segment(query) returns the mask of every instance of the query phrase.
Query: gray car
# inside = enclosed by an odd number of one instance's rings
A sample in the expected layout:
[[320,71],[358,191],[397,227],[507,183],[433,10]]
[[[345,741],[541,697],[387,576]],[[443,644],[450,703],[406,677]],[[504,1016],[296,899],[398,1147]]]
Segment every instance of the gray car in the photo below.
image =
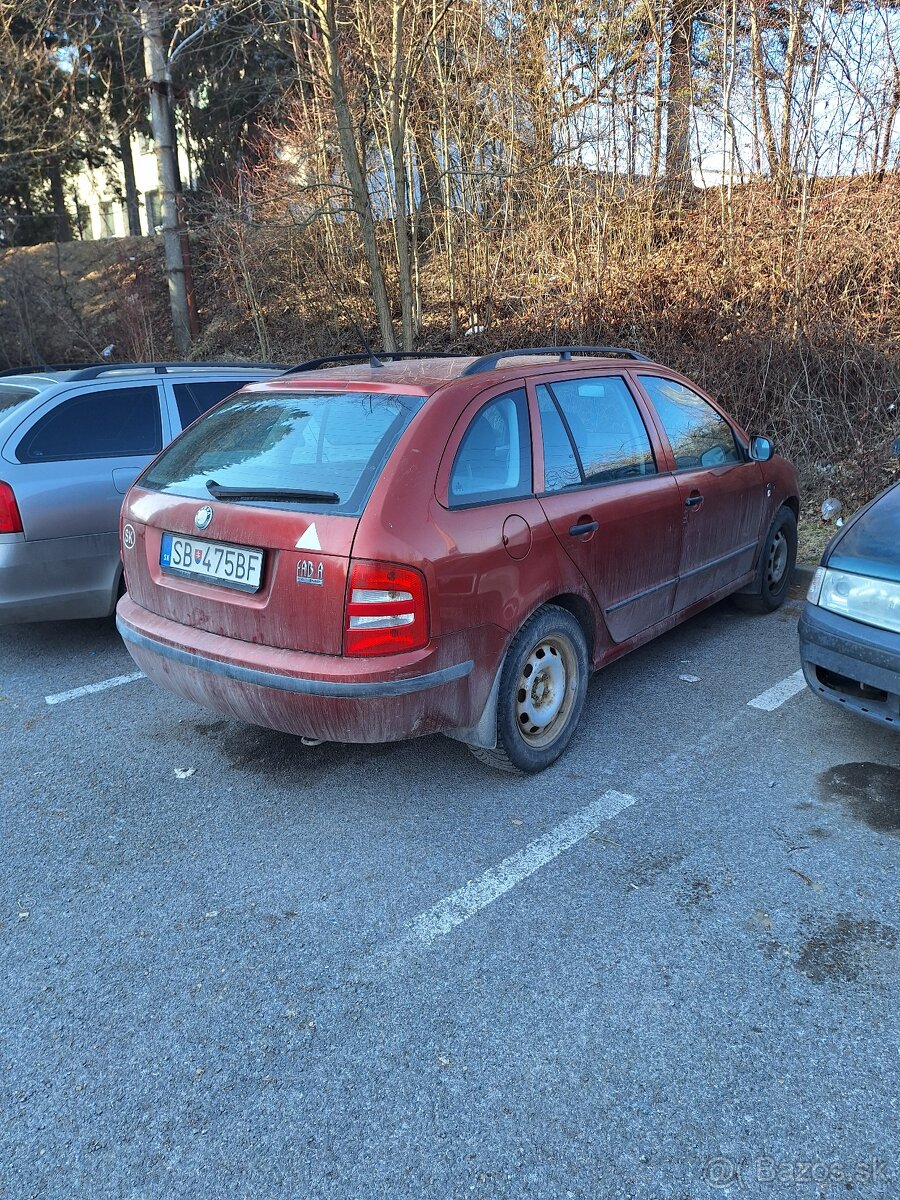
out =
[[0,374],[0,624],[42,620],[100,617],[112,614],[120,588],[121,570],[118,530],[120,508],[127,489],[160,450],[199,415],[242,386],[281,373],[276,365],[201,363],[186,364],[113,364],[27,373],[11,372]]

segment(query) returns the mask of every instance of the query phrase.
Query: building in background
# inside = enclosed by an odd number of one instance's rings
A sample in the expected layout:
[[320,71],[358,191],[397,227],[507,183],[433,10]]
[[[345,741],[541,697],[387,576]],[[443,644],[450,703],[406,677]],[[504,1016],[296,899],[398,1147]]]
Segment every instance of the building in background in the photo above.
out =
[[[89,240],[128,236],[129,230],[125,202],[125,177],[121,162],[112,158],[107,165],[97,168],[83,167],[69,185],[70,207],[74,215],[72,231],[74,237]],[[162,219],[161,201],[157,160],[152,140],[141,133],[131,138],[141,235],[152,235],[159,231]],[[185,188],[193,187],[192,165],[183,145],[178,144],[179,165]]]

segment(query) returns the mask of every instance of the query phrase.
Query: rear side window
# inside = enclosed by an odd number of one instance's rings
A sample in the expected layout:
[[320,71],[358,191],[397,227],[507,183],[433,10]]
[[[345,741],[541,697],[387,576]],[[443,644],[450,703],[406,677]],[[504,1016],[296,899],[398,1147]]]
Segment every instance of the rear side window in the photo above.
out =
[[485,405],[472,420],[459,447],[450,476],[449,501],[451,508],[532,494],[531,447],[526,394],[521,388],[495,398]]
[[[242,493],[229,497],[237,502],[359,514],[389,454],[425,398],[350,392],[343,393],[287,392],[257,393],[243,392],[231,397],[178,438],[138,481],[146,488],[208,500],[212,492],[207,484]],[[298,491],[296,502],[290,497],[265,497],[267,492]]]
[[538,386],[537,391],[541,414],[545,461],[545,490],[550,493],[570,486],[602,484],[656,473],[656,466],[648,434],[634,400],[621,376],[579,378]]
[[243,386],[243,382],[228,381],[224,382],[192,382],[172,385],[181,425],[184,429],[201,415]]
[[35,389],[10,385],[0,384],[0,413],[11,411],[15,407],[27,400],[32,398],[38,393]]
[[639,375],[640,380],[651,399],[671,445],[677,469],[709,468],[743,461],[730,425],[709,403],[691,389],[676,381],[651,375]]
[[162,447],[162,436],[158,389],[154,385],[89,392],[65,399],[36,422],[19,443],[17,455],[20,462],[38,462],[156,455]]

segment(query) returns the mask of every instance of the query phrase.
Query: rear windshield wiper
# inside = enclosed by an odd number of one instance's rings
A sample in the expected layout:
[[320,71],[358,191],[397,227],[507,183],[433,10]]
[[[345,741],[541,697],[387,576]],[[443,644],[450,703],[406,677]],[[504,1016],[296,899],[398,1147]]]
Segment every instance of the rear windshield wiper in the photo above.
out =
[[311,503],[340,503],[340,497],[337,493],[305,489],[272,488],[228,487],[219,484],[214,480],[207,480],[206,487],[214,498],[222,500],[252,500],[295,501]]

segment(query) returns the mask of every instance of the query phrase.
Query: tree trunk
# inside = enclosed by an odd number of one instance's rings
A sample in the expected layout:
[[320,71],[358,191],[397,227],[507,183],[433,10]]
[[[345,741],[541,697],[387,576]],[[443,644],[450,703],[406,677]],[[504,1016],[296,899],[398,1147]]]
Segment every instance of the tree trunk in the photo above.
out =
[[414,335],[414,292],[412,276],[407,185],[407,168],[406,147],[405,56],[403,51],[405,0],[394,0],[392,17],[393,51],[391,101],[390,144],[394,191],[395,234],[397,247],[402,329],[402,350],[412,351]]
[[145,56],[145,66],[150,88],[151,123],[156,150],[160,185],[164,249],[174,338],[178,353],[187,356],[191,346],[191,326],[177,205],[178,187],[178,173],[169,102],[170,78],[161,26],[160,14],[156,0],[141,0],[140,7]]
[[318,10],[322,23],[322,39],[328,74],[328,82],[337,128],[342,161],[348,180],[353,207],[359,220],[364,248],[369,268],[372,293],[383,347],[387,351],[396,351],[397,347],[383,269],[378,250],[375,222],[365,174],[355,136],[352,115],[346,91],[339,53],[335,0],[324,0]]
[[768,162],[769,174],[773,177],[777,174],[779,167],[779,159],[774,134],[768,97],[763,48],[757,4],[757,0],[751,0],[750,13],[751,64],[758,101],[759,113]]
[[125,204],[128,229],[130,236],[137,237],[141,236],[140,214],[136,184],[133,154],[130,136],[125,127],[120,127],[118,133],[119,155],[123,171],[125,191]]
[[880,147],[876,146],[876,177],[880,183],[889,169],[893,130],[900,108],[900,73],[895,64],[894,71],[894,83],[890,99],[884,117],[884,123]]
[[651,148],[649,173],[651,182],[655,186],[659,177],[662,152],[663,79],[664,63],[664,40],[662,15],[654,15],[653,35],[655,43],[655,57],[653,83],[653,112]]
[[794,172],[793,153],[793,135],[792,106],[794,102],[794,85],[801,49],[801,11],[800,0],[794,0],[789,13],[788,37],[783,72],[783,89],[784,99],[782,112],[778,162],[779,190],[786,187]]
[[690,124],[692,89],[691,65],[692,31],[695,8],[695,0],[675,0],[672,7],[672,23],[669,48],[669,85],[665,164],[667,184],[675,190],[686,191],[692,187],[692,172],[690,138]]
[[63,242],[68,242],[72,240],[71,226],[66,206],[63,182],[60,166],[57,162],[52,162],[48,169],[48,176],[53,209],[56,220],[56,241]]

